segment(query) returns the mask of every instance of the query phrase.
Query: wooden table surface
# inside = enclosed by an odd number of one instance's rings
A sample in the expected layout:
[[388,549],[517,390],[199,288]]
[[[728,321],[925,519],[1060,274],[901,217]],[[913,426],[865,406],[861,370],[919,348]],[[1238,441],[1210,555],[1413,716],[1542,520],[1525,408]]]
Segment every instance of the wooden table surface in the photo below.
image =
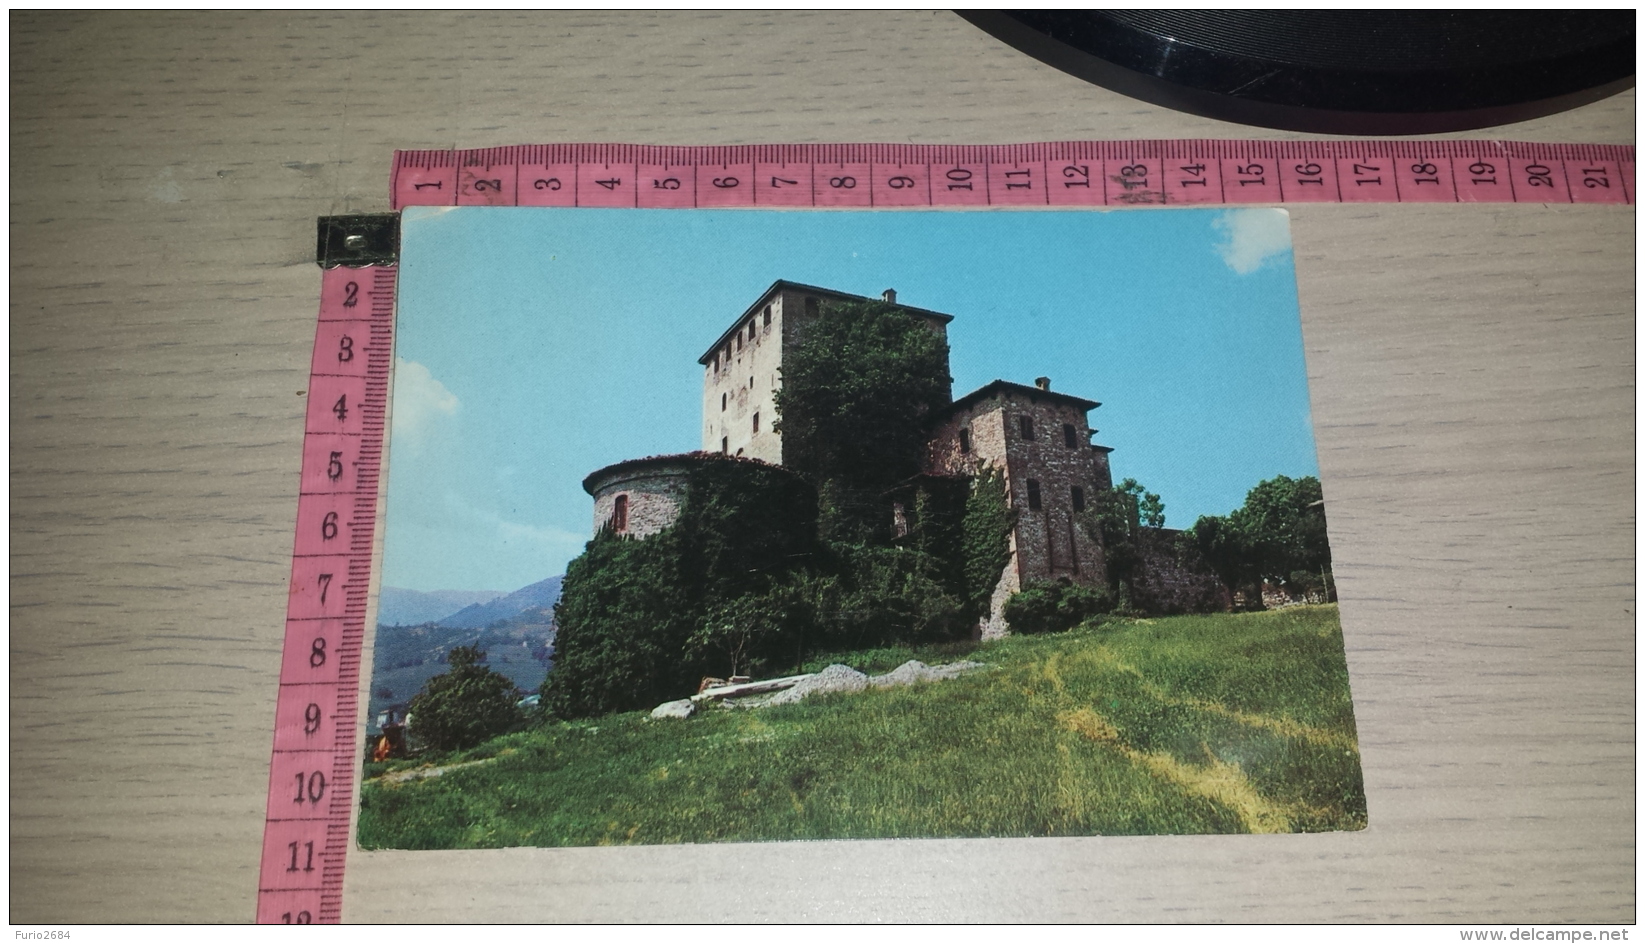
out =
[[[1098,138],[1297,137],[1177,114],[1089,86],[1004,47],[949,13],[134,13],[28,13],[11,16],[11,920],[15,922],[248,921],[253,912],[318,276],[313,260],[316,215],[384,209],[392,149],[590,141],[695,144],[833,141],[987,143]],[[1368,795],[1368,830],[1324,835],[787,843],[740,846],[351,854],[346,920],[816,920],[1633,922],[1635,915],[1635,421],[1634,212],[1630,206],[1297,206],[1292,215],[1309,371]],[[1635,96],[1630,92],[1563,115],[1459,137],[1632,143]]]

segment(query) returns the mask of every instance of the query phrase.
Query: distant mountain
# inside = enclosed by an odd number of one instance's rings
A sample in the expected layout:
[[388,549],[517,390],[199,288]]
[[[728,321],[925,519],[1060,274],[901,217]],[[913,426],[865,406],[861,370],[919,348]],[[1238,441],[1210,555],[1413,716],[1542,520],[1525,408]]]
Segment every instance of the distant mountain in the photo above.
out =
[[505,595],[505,591],[440,590],[427,592],[383,586],[379,595],[377,621],[379,625],[396,626],[408,626],[438,621],[472,605],[487,603]]
[[479,629],[498,621],[512,619],[531,609],[551,610],[559,598],[563,576],[551,577],[492,600],[467,606],[456,612],[437,619],[443,627]]
[[432,677],[448,672],[447,656],[454,646],[474,646],[486,652],[486,665],[511,679],[522,692],[537,691],[551,666],[555,629],[550,611],[531,609],[514,618],[479,629],[451,628],[433,622],[416,626],[380,626],[374,640],[368,723],[374,726],[379,711],[389,704],[408,702]]
[[[454,646],[475,646],[487,652],[486,664],[510,678],[523,693],[538,690],[551,666],[555,631],[552,608],[559,597],[563,576],[555,576],[510,593],[467,592],[470,600],[482,598],[452,613],[449,607],[442,617],[411,622],[403,619],[410,607],[391,608],[390,604],[419,603],[418,599],[437,596],[385,587],[373,649],[373,666],[368,723],[374,727],[378,712],[389,704],[407,702],[429,679],[447,671],[446,656]],[[390,592],[409,595],[397,601],[387,597]],[[403,622],[389,621],[398,614]]]

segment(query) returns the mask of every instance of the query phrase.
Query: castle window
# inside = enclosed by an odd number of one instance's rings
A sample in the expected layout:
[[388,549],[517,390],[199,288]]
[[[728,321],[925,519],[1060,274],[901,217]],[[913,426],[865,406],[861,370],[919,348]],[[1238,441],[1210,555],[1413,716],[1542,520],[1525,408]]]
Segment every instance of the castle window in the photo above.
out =
[[756,434],[759,432],[760,427],[759,423],[760,419],[760,414],[757,412],[752,415],[752,432]]
[[1085,508],[1085,501],[1083,489],[1079,486],[1073,486],[1071,491],[1073,508],[1075,512],[1082,512]]
[[739,331],[736,336],[736,350],[741,351],[743,342],[741,331]]
[[1063,424],[1063,432],[1065,443],[1068,448],[1074,448],[1076,445],[1076,432],[1075,427],[1071,424]]
[[751,319],[748,325],[748,338],[751,343],[755,340],[756,326],[752,318]]
[[1034,441],[1034,434],[1033,421],[1032,417],[1025,415],[1019,416],[1019,426],[1021,437],[1024,441]]
[[749,389],[753,389],[754,383],[754,377],[750,375],[749,382]]
[[727,407],[728,399],[728,393],[722,393],[721,412],[725,411]]
[[1030,510],[1041,510],[1041,501],[1040,486],[1038,481],[1031,479],[1027,481],[1028,505]]
[[723,456],[729,453],[728,441],[728,437],[722,437],[721,452]]
[[814,297],[807,297],[805,300],[805,312],[807,316],[814,317],[819,314],[819,301]]
[[968,429],[963,428],[958,431],[959,441],[959,447],[962,454],[969,453],[971,450],[970,434]]
[[617,496],[614,502],[611,524],[614,532],[621,533],[627,530],[629,497],[625,494]]
[[763,316],[763,327],[769,327],[771,323],[772,313],[772,309],[770,305],[764,307]]

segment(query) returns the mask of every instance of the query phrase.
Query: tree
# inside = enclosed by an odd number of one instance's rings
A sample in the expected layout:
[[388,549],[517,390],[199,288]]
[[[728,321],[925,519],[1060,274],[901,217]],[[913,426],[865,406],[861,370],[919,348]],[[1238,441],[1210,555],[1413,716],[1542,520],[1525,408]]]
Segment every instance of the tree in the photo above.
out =
[[447,657],[450,671],[430,679],[410,703],[408,709],[414,734],[431,748],[444,751],[465,749],[516,729],[523,721],[523,715],[516,705],[521,696],[512,681],[482,664],[486,653],[478,648],[459,646],[451,649]]
[[758,651],[774,649],[778,639],[789,626],[789,614],[782,595],[778,593],[743,596],[711,608],[698,628],[687,641],[688,650],[699,656],[719,655],[728,667],[726,677],[748,674]]
[[1127,478],[1113,488],[1112,493],[1115,499],[1111,514],[1124,515],[1123,528],[1127,534],[1138,527],[1163,528],[1165,523],[1165,506],[1159,494],[1146,492],[1145,488],[1133,478]]
[[1243,519],[1232,516],[1201,516],[1191,530],[1194,541],[1202,555],[1228,591],[1230,601],[1243,588],[1248,588],[1260,578],[1260,570],[1256,564],[1251,540],[1242,525]]
[[1122,607],[1131,605],[1131,587],[1142,560],[1142,553],[1138,545],[1138,532],[1141,527],[1163,528],[1165,520],[1165,506],[1159,494],[1148,492],[1135,478],[1126,478],[1106,493],[1098,494],[1092,510],[1083,516],[1082,524],[1103,546],[1106,575],[1110,590],[1119,600]]
[[1329,585],[1330,558],[1321,488],[1318,479],[1310,476],[1295,479],[1282,475],[1263,481],[1249,491],[1243,506],[1226,516],[1201,517],[1192,528],[1196,544],[1231,593],[1245,588],[1249,600],[1260,600],[1258,585],[1264,581],[1285,586],[1293,593],[1303,592],[1317,581]]
[[1241,528],[1250,536],[1255,554],[1255,562],[1262,578],[1276,585],[1287,583],[1294,572],[1306,571],[1318,574],[1331,568],[1321,485],[1316,477],[1308,476],[1295,479],[1281,475],[1260,483],[1248,493],[1244,506],[1234,514],[1241,518]]
[[827,306],[821,316],[805,324],[797,344],[785,354],[782,387],[776,392],[777,430],[783,437],[785,465],[803,474],[818,489],[824,537],[859,542],[872,539],[887,527],[883,493],[919,472],[926,439],[925,417],[951,400],[947,343],[921,320],[892,304],[877,301]]

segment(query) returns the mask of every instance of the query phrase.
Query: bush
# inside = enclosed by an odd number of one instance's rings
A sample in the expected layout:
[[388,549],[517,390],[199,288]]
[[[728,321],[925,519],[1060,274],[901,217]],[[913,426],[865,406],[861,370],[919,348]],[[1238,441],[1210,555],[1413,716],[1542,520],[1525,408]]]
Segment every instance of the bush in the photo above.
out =
[[682,672],[680,650],[695,626],[695,601],[680,573],[682,550],[679,535],[672,528],[640,542],[602,531],[569,566],[556,609],[557,628],[554,662],[544,685],[546,707],[558,717],[573,718],[647,707],[675,697],[687,683],[689,672]]
[[1009,536],[1014,524],[1013,512],[1008,506],[1003,475],[997,469],[989,468],[973,479],[965,507],[962,527],[963,563],[966,603],[973,618],[987,614],[993,593],[1011,557]]
[[412,733],[429,747],[441,751],[463,750],[516,729],[524,723],[524,714],[515,706],[521,695],[510,679],[480,664],[486,654],[477,648],[458,646],[447,655],[451,671],[430,679],[409,704]]
[[642,541],[601,531],[569,566],[555,613],[557,627],[555,663],[545,683],[544,704],[559,718],[576,718],[644,708],[691,694],[704,674],[724,672],[725,655],[738,663],[758,664],[778,648],[791,658],[784,632],[756,631],[752,603],[735,614],[710,614],[715,607],[771,592],[816,557],[816,498],[810,487],[794,475],[744,460],[706,461],[693,470],[679,519],[669,528]]
[[1003,614],[1012,632],[1026,634],[1064,632],[1079,625],[1091,617],[1111,612],[1115,604],[1113,596],[1105,591],[1082,587],[1059,581],[1054,583],[1044,582],[1031,583],[1008,600]]
[[845,650],[959,638],[970,633],[965,606],[945,585],[942,562],[935,556],[908,548],[837,545],[832,548],[834,573],[826,606],[817,608],[824,642],[831,647]]

